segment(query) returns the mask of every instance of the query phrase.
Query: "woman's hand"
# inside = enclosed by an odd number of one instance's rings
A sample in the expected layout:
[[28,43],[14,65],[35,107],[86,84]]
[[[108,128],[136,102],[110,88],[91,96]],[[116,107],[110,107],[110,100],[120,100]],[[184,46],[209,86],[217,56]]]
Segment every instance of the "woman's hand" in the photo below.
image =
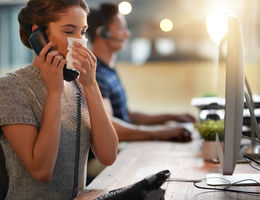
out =
[[53,42],[49,42],[42,50],[39,55],[40,56],[36,56],[36,61],[40,70],[42,78],[45,83],[47,90],[48,94],[61,94],[63,90],[64,86],[63,79],[63,68],[66,63],[66,59],[65,59],[61,56],[57,50],[53,50],[48,53],[48,51],[51,47]]
[[78,42],[74,42],[74,46],[73,48],[74,54],[73,52],[72,57],[76,59],[81,63],[80,65],[75,62],[73,62],[74,67],[80,72],[79,80],[83,87],[85,86],[89,86],[96,82],[96,76],[95,78],[96,72],[96,58],[92,52],[88,49],[79,43]]

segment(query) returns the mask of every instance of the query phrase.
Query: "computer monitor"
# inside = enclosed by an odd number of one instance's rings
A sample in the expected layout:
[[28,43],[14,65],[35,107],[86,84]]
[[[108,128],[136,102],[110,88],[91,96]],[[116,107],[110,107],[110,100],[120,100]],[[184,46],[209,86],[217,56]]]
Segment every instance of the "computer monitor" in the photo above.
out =
[[[240,150],[240,146],[242,133],[243,119],[244,102],[244,98],[247,93],[245,82],[245,64],[244,45],[243,40],[242,27],[240,21],[238,17],[234,15],[230,15],[228,18],[228,25],[226,38],[227,42],[226,69],[226,78],[225,101],[225,125],[224,129],[225,133],[224,140],[224,151],[222,147],[217,139],[217,147],[221,168],[221,173],[217,174],[207,174],[207,181],[208,185],[228,185],[232,183],[236,182],[240,180],[250,179],[254,179],[260,175],[256,174],[233,174],[236,165]],[[255,185],[257,182],[248,180],[247,182],[241,182],[240,185]],[[251,103],[250,97],[246,96],[247,103]]]
[[222,171],[223,175],[232,175],[233,171],[235,167],[239,152],[240,148],[240,144],[242,132],[243,118],[244,102],[245,72],[244,49],[242,30],[240,22],[238,17],[234,16],[228,16],[228,29],[226,38],[227,40],[226,72],[226,78],[225,101],[225,118],[224,116],[225,123],[224,132],[225,130],[224,145],[224,153],[222,166]]

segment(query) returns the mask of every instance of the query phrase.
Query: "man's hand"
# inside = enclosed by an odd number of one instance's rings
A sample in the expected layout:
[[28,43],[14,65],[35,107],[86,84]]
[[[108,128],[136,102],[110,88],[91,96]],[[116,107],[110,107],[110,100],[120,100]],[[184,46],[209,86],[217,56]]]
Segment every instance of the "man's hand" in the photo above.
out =
[[181,142],[187,142],[191,141],[191,132],[176,123],[170,123],[172,124],[168,124],[162,125],[154,126],[153,131],[153,139],[156,140],[167,140],[167,141],[171,140]]

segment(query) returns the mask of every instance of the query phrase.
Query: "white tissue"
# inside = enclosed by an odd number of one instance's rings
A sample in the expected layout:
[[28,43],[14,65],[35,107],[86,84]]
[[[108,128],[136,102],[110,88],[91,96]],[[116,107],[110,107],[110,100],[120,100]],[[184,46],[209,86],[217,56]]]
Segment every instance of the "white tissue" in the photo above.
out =
[[80,65],[80,63],[76,58],[75,60],[72,56],[73,50],[72,51],[73,45],[73,43],[76,41],[80,43],[81,44],[86,47],[87,43],[87,38],[85,38],[85,37],[81,39],[68,37],[67,39],[68,41],[68,46],[67,48],[68,52],[66,56],[67,64],[67,68],[70,69],[75,69],[75,68],[72,63],[75,62]]

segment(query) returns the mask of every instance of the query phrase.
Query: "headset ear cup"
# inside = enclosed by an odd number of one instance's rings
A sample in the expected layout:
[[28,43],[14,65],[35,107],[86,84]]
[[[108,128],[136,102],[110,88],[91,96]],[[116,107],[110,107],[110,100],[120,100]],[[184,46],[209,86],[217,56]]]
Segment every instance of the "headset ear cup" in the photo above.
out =
[[110,36],[108,29],[105,27],[100,27],[100,32],[99,33],[100,37],[105,38],[103,39],[108,39]]

